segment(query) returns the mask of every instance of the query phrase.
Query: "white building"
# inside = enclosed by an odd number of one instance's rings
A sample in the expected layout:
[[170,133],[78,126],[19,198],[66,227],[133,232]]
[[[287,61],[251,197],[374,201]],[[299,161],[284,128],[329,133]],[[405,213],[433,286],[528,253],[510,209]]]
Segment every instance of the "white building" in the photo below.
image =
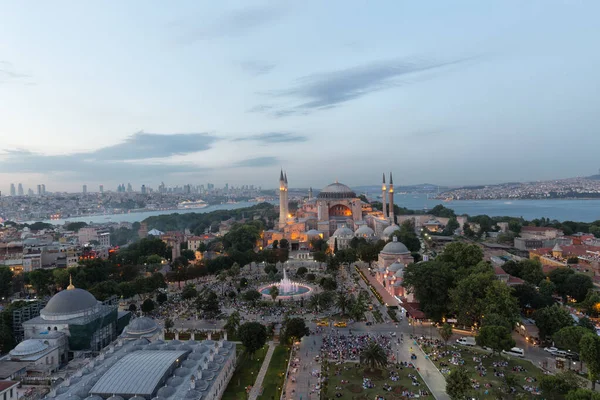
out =
[[19,382],[13,381],[0,381],[0,400],[15,400],[18,398],[17,389]]

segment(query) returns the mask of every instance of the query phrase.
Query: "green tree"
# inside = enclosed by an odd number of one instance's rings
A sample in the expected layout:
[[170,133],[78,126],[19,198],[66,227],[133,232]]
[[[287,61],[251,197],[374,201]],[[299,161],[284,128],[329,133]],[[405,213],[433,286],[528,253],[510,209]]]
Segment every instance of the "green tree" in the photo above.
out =
[[327,291],[334,290],[337,288],[337,283],[335,279],[328,277],[323,277],[320,281],[319,283],[322,288]]
[[416,264],[409,264],[405,269],[403,285],[412,293],[420,304],[421,310],[425,313],[428,318],[438,321],[442,319],[445,315],[449,313],[450,299],[450,291],[454,286],[454,272],[451,266],[446,263],[435,260]]
[[380,249],[374,244],[368,243],[358,244],[357,255],[360,260],[364,262],[368,263],[369,267],[371,267],[372,263],[378,259]]
[[192,250],[186,249],[181,251],[181,256],[186,258],[189,261],[193,261],[196,259],[195,254],[196,253]]
[[220,308],[218,296],[214,291],[210,290],[204,290],[197,296],[195,305],[197,309],[202,312],[205,319],[212,319],[216,317],[220,312]]
[[556,290],[556,286],[553,282],[548,279],[544,279],[539,283],[538,287],[539,292],[541,295],[546,297],[552,299],[552,296]]
[[269,290],[269,294],[274,302],[279,295],[279,289],[277,286],[273,285],[274,286],[271,286]]
[[313,253],[313,259],[318,262],[320,262],[322,263],[327,261],[327,254],[323,251],[317,251]]
[[289,339],[292,343],[300,339],[303,337],[309,335],[310,331],[305,322],[303,318],[290,318],[285,321],[283,329],[283,334],[284,342],[287,342]]
[[245,348],[245,350],[249,355],[253,355],[254,353],[265,345],[267,337],[267,331],[265,326],[257,322],[247,322],[238,327],[238,336]]
[[343,290],[337,291],[335,305],[340,310],[342,315],[345,315],[347,309],[350,304],[351,298],[348,294],[348,292]]
[[375,368],[384,368],[387,364],[387,355],[384,349],[378,343],[374,341],[370,341],[366,347],[361,351],[360,356],[360,363],[367,365],[373,372]]
[[447,323],[444,323],[438,330],[440,336],[444,342],[445,347],[446,346],[448,341],[451,337],[453,333],[453,330],[451,325]]
[[164,326],[165,330],[169,331],[170,329],[174,327],[174,323],[172,319],[170,318],[166,318],[164,324]]
[[[470,275],[458,282],[455,288],[451,289],[449,294],[451,303],[451,309],[456,315],[459,324],[468,326],[481,325],[481,321],[488,306],[486,299],[486,293],[487,289],[496,279],[492,273],[480,273]],[[465,307],[465,304],[469,304],[469,307]]]
[[557,347],[574,351],[580,353],[580,343],[583,336],[589,333],[589,330],[579,326],[567,326],[557,331],[552,337]]
[[88,291],[98,300],[103,301],[108,299],[112,296],[117,296],[120,294],[119,285],[114,281],[110,280],[108,281],[100,282],[91,287]]
[[588,378],[592,383],[592,390],[595,390],[596,381],[600,378],[600,336],[590,333],[588,333],[581,338],[580,345],[580,357],[583,362],[585,362],[588,372]]
[[278,241],[277,239],[273,241],[272,244],[272,249],[278,249],[279,243],[279,239]]
[[151,312],[155,309],[155,304],[153,300],[148,298],[142,303],[141,310],[144,314],[147,314]]
[[600,293],[593,290],[589,290],[586,297],[582,303],[582,305],[586,314],[597,318],[600,314]]
[[469,392],[471,391],[471,380],[468,372],[463,365],[453,369],[450,374],[446,378],[446,391],[452,400],[464,400]]
[[225,331],[226,330],[229,335],[234,335],[237,331],[240,325],[241,319],[241,317],[238,311],[233,311],[229,316],[224,327]]
[[66,289],[69,284],[69,281],[72,270],[71,272],[69,269],[60,268],[56,268],[52,270],[53,278],[56,287],[62,289]]
[[252,303],[252,305],[255,305],[255,302],[263,296],[257,290],[251,289],[245,292],[244,292],[243,296],[244,300],[248,301]]
[[501,281],[495,280],[486,289],[485,301],[487,305],[484,316],[492,314],[499,315],[510,324],[510,329],[511,331],[515,324],[519,319],[519,309],[516,298],[512,294],[512,289]]
[[537,284],[545,278],[540,260],[538,259],[533,260],[529,259],[524,259],[519,262],[521,269],[520,275],[516,275],[530,284]]
[[580,320],[577,323],[578,326],[586,329],[591,332],[596,333],[596,327],[593,321],[589,318],[585,316],[578,319]]
[[570,276],[576,274],[573,270],[569,268],[558,268],[550,272],[548,276],[551,281],[556,285],[556,292],[563,297],[567,297],[567,283],[566,285],[567,280]]
[[494,353],[498,353],[509,350],[515,346],[515,341],[512,339],[510,331],[504,326],[483,326],[479,331],[476,337],[476,343],[480,346],[491,348]]
[[306,273],[306,280],[310,282],[311,282],[315,281],[316,277],[316,275],[312,273],[308,273],[307,275]]
[[363,319],[365,314],[368,309],[368,297],[364,296],[361,292],[355,300],[352,296],[349,308],[349,314],[354,320],[359,321]]
[[287,249],[289,248],[289,244],[288,240],[284,238],[285,239],[281,239],[281,242],[280,240],[279,245],[280,249]]
[[160,305],[161,305],[167,302],[168,300],[167,294],[163,292],[159,292],[157,295],[156,299],[159,304]]
[[578,388],[578,389],[568,392],[565,398],[567,400],[600,400],[600,393],[587,389],[582,388]]
[[584,301],[589,290],[593,288],[593,283],[590,277],[586,275],[578,273],[576,273],[567,277],[567,278],[563,286],[565,294],[566,294],[574,299],[578,302]]
[[296,272],[296,275],[300,277],[304,276],[308,271],[306,267],[299,267]]
[[181,294],[182,299],[187,300],[193,299],[193,298],[197,297],[198,293],[194,284],[189,283],[185,285],[182,291],[182,296]]
[[565,395],[571,391],[573,391],[580,387],[581,383],[576,375],[571,372],[566,372],[553,375],[544,375],[540,381],[540,388],[542,391],[545,398],[550,399],[563,399]]
[[533,318],[535,321],[538,328],[541,339],[549,338],[561,329],[565,327],[572,326],[574,322],[573,318],[567,310],[555,303],[553,306],[540,309],[533,314]]
[[13,273],[11,269],[7,267],[0,266],[0,299],[8,298],[12,293],[12,283]]
[[478,246],[474,244],[468,244],[461,242],[454,242],[447,245],[439,257],[439,261],[450,263],[455,269],[461,268],[470,268],[480,263],[483,259],[483,250]]

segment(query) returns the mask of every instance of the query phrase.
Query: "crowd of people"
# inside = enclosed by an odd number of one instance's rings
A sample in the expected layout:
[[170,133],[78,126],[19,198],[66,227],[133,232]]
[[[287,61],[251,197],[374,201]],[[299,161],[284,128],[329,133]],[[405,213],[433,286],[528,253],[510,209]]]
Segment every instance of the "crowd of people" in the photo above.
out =
[[323,335],[323,344],[321,350],[321,356],[325,359],[339,362],[350,361],[359,361],[361,351],[373,340],[384,349],[389,356],[391,354],[392,338],[391,336],[370,333],[357,335],[351,334],[342,334],[335,330],[331,333]]

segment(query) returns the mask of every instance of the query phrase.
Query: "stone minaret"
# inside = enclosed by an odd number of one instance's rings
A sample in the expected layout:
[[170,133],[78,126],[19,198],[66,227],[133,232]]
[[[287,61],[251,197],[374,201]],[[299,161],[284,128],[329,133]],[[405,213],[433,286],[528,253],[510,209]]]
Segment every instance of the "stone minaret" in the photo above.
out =
[[313,192],[312,187],[310,187],[308,193],[308,200],[312,200],[313,196]]
[[387,215],[386,199],[387,195],[386,191],[387,191],[385,179],[385,175],[383,172],[382,189],[382,209],[384,216],[384,218],[387,218],[388,214]]
[[279,205],[280,209],[279,216],[279,228],[282,229],[286,224],[288,213],[287,190],[287,176],[284,176],[283,170],[281,170],[279,183],[280,185],[280,200]]
[[393,200],[394,193],[394,189],[392,173],[390,171],[389,195],[389,216],[391,224],[394,224],[394,198]]

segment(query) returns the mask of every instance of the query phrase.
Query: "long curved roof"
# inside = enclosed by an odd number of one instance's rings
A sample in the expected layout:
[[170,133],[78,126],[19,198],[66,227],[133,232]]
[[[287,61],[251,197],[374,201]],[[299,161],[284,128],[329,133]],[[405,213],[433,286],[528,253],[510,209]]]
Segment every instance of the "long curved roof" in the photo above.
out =
[[58,319],[68,319],[78,317],[92,311],[98,306],[98,302],[94,296],[89,292],[85,290],[77,288],[65,290],[59,292],[52,297],[41,311],[40,313],[42,317],[47,320]]
[[336,182],[329,185],[322,189],[318,196],[319,199],[336,199],[357,198],[356,193],[352,189],[345,185],[338,182]]

